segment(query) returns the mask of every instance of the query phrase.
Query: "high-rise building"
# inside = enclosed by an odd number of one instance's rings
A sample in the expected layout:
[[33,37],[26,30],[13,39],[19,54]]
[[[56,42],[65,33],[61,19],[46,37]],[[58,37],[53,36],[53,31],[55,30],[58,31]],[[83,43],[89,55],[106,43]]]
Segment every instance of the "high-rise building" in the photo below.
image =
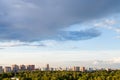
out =
[[27,70],[35,70],[35,65],[27,65]]
[[49,64],[46,65],[46,70],[49,71],[50,69]]
[[84,72],[85,71],[85,67],[80,67],[80,71]]
[[80,71],[80,67],[78,66],[74,66],[73,69],[73,71]]
[[19,66],[15,64],[16,65],[12,65],[12,71],[14,72],[18,72],[19,70]]
[[24,65],[20,65],[19,68],[21,70],[26,70],[26,66]]
[[0,66],[0,74],[3,73],[3,68],[4,67]]
[[11,67],[5,67],[4,70],[5,73],[11,72]]

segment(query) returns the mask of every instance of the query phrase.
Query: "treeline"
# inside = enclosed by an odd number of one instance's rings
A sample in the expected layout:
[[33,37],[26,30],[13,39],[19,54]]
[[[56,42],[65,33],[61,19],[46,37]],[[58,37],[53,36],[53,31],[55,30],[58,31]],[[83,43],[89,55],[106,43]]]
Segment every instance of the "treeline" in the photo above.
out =
[[16,73],[6,73],[0,74],[0,80],[12,80],[9,78],[13,77],[17,76],[16,77],[20,79],[18,80],[120,80],[120,70],[109,71],[101,70],[102,71],[87,72],[82,72],[66,71],[52,71],[54,72],[50,71],[26,71],[22,72],[22,71],[15,74]]

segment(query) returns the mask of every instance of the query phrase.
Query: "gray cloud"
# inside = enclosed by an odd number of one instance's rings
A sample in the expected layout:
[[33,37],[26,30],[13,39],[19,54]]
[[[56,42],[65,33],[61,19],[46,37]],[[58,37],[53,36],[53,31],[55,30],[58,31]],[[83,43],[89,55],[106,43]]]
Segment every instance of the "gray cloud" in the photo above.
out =
[[8,47],[15,47],[24,46],[39,47],[46,47],[56,45],[58,45],[59,41],[71,41],[69,40],[73,41],[76,40],[74,41],[81,40],[86,40],[91,39],[97,37],[101,35],[101,31],[100,33],[98,30],[91,28],[92,29],[87,29],[79,31],[62,31],[56,34],[58,35],[49,37],[49,40],[47,40],[43,39],[39,41],[40,40],[36,41],[29,42],[25,41],[23,42],[19,40],[13,40],[1,41],[0,44],[0,49]]
[[57,37],[54,37],[58,40],[64,40],[62,41],[67,40],[86,40],[91,39],[97,37],[101,35],[101,31],[100,33],[98,30],[91,28],[93,29],[89,29],[78,31],[63,31],[59,33]]
[[3,49],[5,48],[0,48],[0,50]]
[[78,23],[86,22],[87,21],[96,19],[109,15],[120,12],[120,0],[99,0],[101,1],[93,0],[53,0],[49,1],[51,0],[1,0],[0,3],[0,34],[0,39],[3,40],[9,39],[12,40],[19,40],[28,41],[45,39],[55,35],[59,30],[63,28],[68,27],[71,25]]

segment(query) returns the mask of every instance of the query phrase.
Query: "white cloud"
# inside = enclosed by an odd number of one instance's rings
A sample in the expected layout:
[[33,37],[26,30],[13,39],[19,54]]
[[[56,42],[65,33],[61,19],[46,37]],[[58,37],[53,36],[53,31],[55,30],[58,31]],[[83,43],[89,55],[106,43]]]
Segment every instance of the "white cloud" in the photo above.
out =
[[109,28],[110,29],[111,28],[112,30],[112,26],[116,24],[118,22],[116,20],[104,19],[103,20],[99,20],[101,21],[94,24],[95,27],[100,27]]
[[5,42],[0,42],[0,47],[12,47],[17,46],[21,46],[27,44],[25,42],[15,41],[3,41]]
[[[42,47],[53,46],[58,45],[58,41],[52,40],[36,41],[30,42],[24,42],[17,40],[12,40],[10,41],[6,41],[0,42],[0,46],[1,48],[10,47],[14,47],[19,46],[17,47],[21,46],[25,46],[38,47]],[[60,43],[60,42],[59,41],[59,43]]]
[[117,36],[114,38],[119,39],[120,39],[120,36]]
[[102,19],[104,20],[100,20],[100,21],[95,23],[94,26],[98,28],[103,28],[115,31],[115,32],[120,33],[120,27],[118,25],[119,23],[120,22],[114,19]]

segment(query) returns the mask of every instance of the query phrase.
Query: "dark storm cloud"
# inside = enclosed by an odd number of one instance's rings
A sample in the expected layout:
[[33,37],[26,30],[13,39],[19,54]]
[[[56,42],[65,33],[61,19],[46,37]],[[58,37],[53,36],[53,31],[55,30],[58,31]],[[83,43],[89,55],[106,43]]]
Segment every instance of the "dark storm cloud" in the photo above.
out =
[[[46,39],[52,36],[52,37],[58,35],[57,32],[58,34],[59,29],[61,29],[77,23],[82,23],[87,21],[101,18],[106,16],[111,15],[115,13],[119,13],[120,11],[120,0],[0,0],[0,40],[17,40],[30,41],[37,40]],[[71,33],[71,38],[68,39],[76,40],[75,37],[72,37],[73,35],[72,34],[74,34],[78,37],[80,37],[77,40],[83,38],[80,38],[81,36],[77,36],[77,33],[80,35],[82,35],[82,32],[77,32],[76,33],[72,32]],[[83,36],[87,36],[88,38],[88,35],[83,35]],[[95,35],[94,37],[96,37]]]

